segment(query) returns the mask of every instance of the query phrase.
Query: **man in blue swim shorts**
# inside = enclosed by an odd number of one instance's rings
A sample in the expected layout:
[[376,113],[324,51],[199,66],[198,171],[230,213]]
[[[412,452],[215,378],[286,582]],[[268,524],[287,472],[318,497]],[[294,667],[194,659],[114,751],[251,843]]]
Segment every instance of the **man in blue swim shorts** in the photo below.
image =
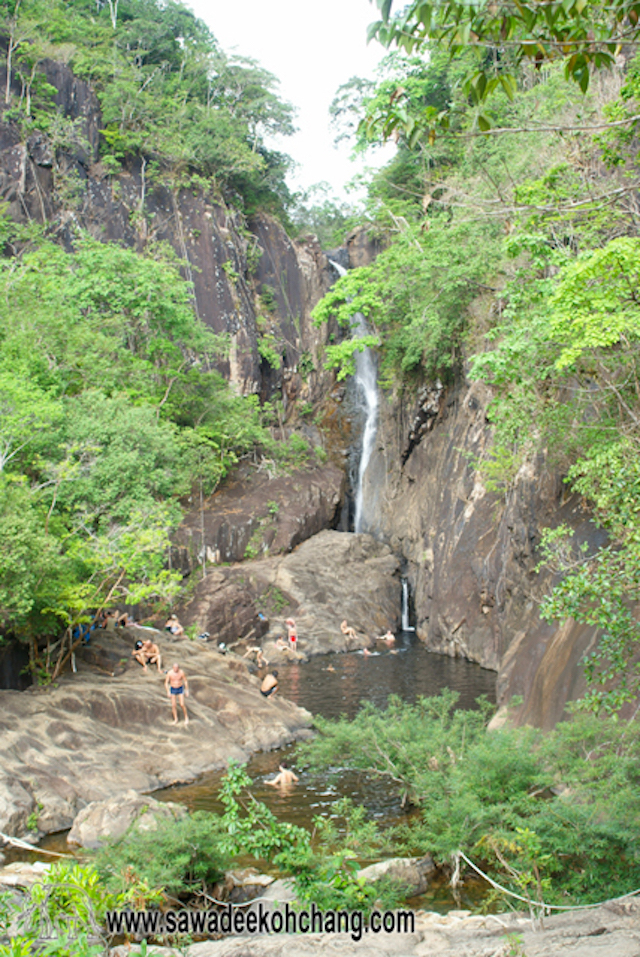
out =
[[185,703],[185,696],[188,695],[188,683],[187,678],[184,672],[177,663],[174,663],[171,668],[167,673],[165,680],[165,688],[171,701],[173,720],[174,725],[178,724],[177,707],[177,703],[181,705],[184,715],[185,721],[185,725],[189,724],[189,720]]

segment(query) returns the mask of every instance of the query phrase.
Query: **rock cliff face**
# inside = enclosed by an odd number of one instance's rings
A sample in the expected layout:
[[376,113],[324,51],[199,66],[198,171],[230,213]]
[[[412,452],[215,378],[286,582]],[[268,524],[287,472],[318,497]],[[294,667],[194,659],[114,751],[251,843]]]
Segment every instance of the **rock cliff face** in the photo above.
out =
[[[161,186],[151,180],[143,160],[132,161],[118,176],[110,176],[99,160],[101,119],[98,101],[88,85],[63,64],[46,60],[42,66],[48,82],[56,88],[55,102],[66,125],[66,134],[56,142],[36,130],[25,140],[15,122],[0,121],[0,199],[7,204],[10,217],[21,222],[34,221],[56,227],[62,240],[70,243],[74,226],[82,226],[97,238],[139,248],[151,241],[167,241],[185,263],[184,274],[193,283],[196,312],[215,332],[229,335],[230,347],[228,358],[220,361],[220,370],[241,393],[260,393],[264,399],[283,387],[285,397],[315,401],[332,381],[317,360],[319,348],[327,333],[312,326],[309,313],[335,276],[314,238],[294,244],[277,221],[261,214],[247,223],[240,213],[228,207],[219,195],[198,189]],[[261,332],[271,333],[281,353],[281,365],[276,370],[258,354],[258,344]],[[6,69],[0,69],[0,85],[6,83]]]
[[215,494],[204,502],[202,510],[195,508],[188,513],[176,535],[175,564],[187,570],[202,560],[203,551],[207,561],[216,564],[289,552],[304,540],[335,524],[342,500],[345,477],[342,470],[331,464],[271,477],[266,468],[259,472],[250,466],[240,467]]
[[559,476],[546,467],[543,457],[519,474],[514,489],[504,496],[488,492],[473,463],[483,458],[491,444],[491,431],[485,416],[491,396],[485,387],[463,381],[448,390],[438,384],[423,389],[416,398],[384,406],[376,447],[366,474],[364,529],[388,543],[403,560],[413,599],[418,634],[431,650],[454,656],[461,655],[498,672],[498,702],[506,705],[515,695],[525,699],[515,714],[515,720],[550,727],[561,718],[567,701],[580,695],[584,687],[579,661],[596,640],[596,631],[570,623],[558,628],[539,619],[539,602],[551,582],[534,571],[541,528],[565,522],[576,530],[576,539],[595,547],[603,541],[579,498],[568,495]]

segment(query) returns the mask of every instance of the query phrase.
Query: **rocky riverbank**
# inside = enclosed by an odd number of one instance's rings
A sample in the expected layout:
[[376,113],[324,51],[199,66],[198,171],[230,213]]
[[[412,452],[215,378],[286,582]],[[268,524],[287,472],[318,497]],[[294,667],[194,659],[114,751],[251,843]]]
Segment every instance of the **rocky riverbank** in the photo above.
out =
[[[129,790],[147,792],[179,782],[191,781],[206,771],[223,767],[230,758],[245,762],[253,751],[276,749],[306,732],[311,715],[282,698],[266,699],[259,694],[259,682],[239,656],[220,654],[216,642],[264,639],[268,654],[275,660],[274,638],[283,631],[283,618],[290,614],[296,617],[302,656],[347,649],[347,642],[339,627],[345,617],[358,633],[350,647],[362,647],[398,621],[401,589],[395,574],[399,565],[388,547],[367,536],[324,531],[305,542],[290,555],[209,570],[196,592],[183,620],[211,633],[212,642],[174,638],[167,633],[128,628],[114,633],[94,632],[90,643],[78,652],[78,673],[66,675],[52,687],[0,692],[3,765],[0,774],[0,830],[15,836],[36,836],[70,827],[78,812],[91,802],[115,798]],[[130,658],[135,639],[149,634],[158,642],[167,668],[176,659],[189,676],[191,725],[173,727],[162,675],[151,669],[146,673]]]
[[[467,911],[454,911],[446,915],[417,911],[414,932],[405,934],[364,933],[362,939],[355,942],[349,934],[278,935],[254,937],[237,937],[194,944],[185,951],[165,948],[153,948],[154,952],[167,957],[232,957],[311,957],[328,954],[359,957],[555,957],[566,954],[572,957],[636,957],[640,951],[640,903],[634,898],[588,910],[578,910],[545,918],[543,928],[534,927],[531,920],[522,914],[472,915]],[[111,957],[125,957],[125,948],[116,948]]]
[[[0,692],[3,764],[0,773],[0,830],[11,835],[32,837],[70,827],[78,812],[90,802],[115,797],[131,789],[145,792],[194,779],[205,771],[223,767],[230,758],[245,762],[252,752],[281,747],[307,731],[312,716],[284,699],[266,699],[260,695],[258,679],[249,673],[246,663],[231,656],[225,657],[207,643],[173,638],[166,633],[143,632],[130,628],[113,635],[98,631],[78,658],[78,673],[66,675],[52,687]],[[188,675],[190,696],[187,701],[191,722],[173,727],[162,675],[150,668],[146,674],[130,657],[135,638],[149,634],[158,642],[168,667],[175,659]]]

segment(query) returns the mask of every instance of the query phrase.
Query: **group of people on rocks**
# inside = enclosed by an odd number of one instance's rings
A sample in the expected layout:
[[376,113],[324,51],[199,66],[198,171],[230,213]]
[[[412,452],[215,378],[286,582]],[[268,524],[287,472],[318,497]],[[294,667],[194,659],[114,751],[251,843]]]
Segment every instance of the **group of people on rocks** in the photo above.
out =
[[[165,689],[171,703],[173,724],[178,724],[178,706],[183,710],[185,726],[189,721],[185,699],[189,693],[187,676],[178,663],[174,662],[171,668],[165,672]],[[162,655],[158,646],[151,636],[136,641],[132,656],[142,667],[144,672],[148,672],[149,665],[156,666],[158,674],[162,674]],[[287,629],[287,642],[281,635],[274,644],[278,650],[293,652],[298,658],[298,637],[295,619],[287,618],[284,623]],[[136,624],[126,613],[104,612],[99,626],[111,631],[116,627]],[[260,693],[264,698],[274,697],[278,691],[278,670],[272,669],[261,677]],[[261,671],[268,668],[269,662],[260,646],[255,645],[248,648],[243,657],[251,659],[254,655],[257,668]],[[186,634],[183,627],[175,614],[170,614],[163,628],[173,636],[180,637]],[[348,643],[357,638],[355,629],[349,626],[345,618],[339,626]],[[279,784],[286,783],[290,784],[295,777],[290,771],[281,768],[277,779]],[[378,639],[391,648],[395,643],[395,637],[390,630]],[[362,654],[368,655],[372,653],[365,647]]]

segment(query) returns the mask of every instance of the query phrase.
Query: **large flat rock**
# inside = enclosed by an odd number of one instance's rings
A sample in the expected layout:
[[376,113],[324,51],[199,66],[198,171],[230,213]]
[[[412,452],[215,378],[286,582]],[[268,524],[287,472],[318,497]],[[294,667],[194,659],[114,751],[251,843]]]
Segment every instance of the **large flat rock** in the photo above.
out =
[[398,625],[401,608],[401,586],[398,578],[399,564],[391,549],[370,536],[326,530],[307,540],[289,555],[217,569],[200,582],[193,599],[184,611],[183,620],[190,624],[195,623],[217,640],[231,643],[244,639],[274,638],[286,632],[283,620],[292,615],[297,623],[300,652],[308,655],[347,650],[347,643],[339,627],[344,618],[357,631],[358,641],[348,647],[364,646],[373,638]]
[[253,751],[273,749],[291,741],[310,723],[310,715],[282,698],[266,699],[259,694],[259,681],[249,673],[244,662],[220,654],[208,644],[158,633],[156,638],[168,668],[176,660],[187,673],[191,695],[187,700],[191,724],[173,726],[163,676],[150,669],[146,675],[130,657],[136,629],[126,629],[124,634],[98,633],[85,653],[91,664],[79,659],[78,674],[67,675],[51,687],[20,692],[1,691],[0,733],[3,759],[0,774],[0,830],[19,837],[29,832],[26,820],[35,812],[40,833],[68,828],[79,811],[90,802],[110,799],[131,789],[144,792],[193,779],[205,771],[225,766],[230,758],[245,762]]

